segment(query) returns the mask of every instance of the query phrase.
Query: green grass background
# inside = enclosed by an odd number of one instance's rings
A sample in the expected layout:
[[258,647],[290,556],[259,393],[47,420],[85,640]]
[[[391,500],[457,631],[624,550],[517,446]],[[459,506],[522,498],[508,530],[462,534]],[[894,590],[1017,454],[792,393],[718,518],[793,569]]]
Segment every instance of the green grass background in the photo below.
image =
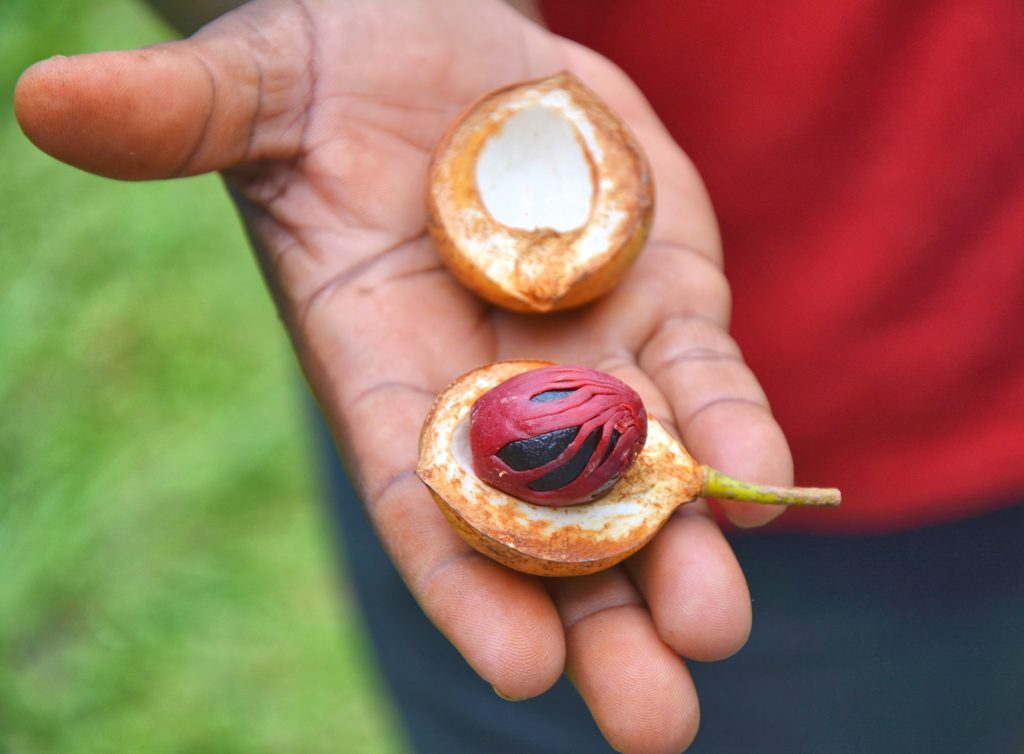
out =
[[212,176],[165,183],[121,184],[83,174],[34,150],[12,117],[11,94],[18,73],[34,61],[55,54],[145,45],[173,35],[142,6],[127,0],[4,0],[0,5],[0,503],[0,753],[131,752],[395,752],[403,749],[367,655],[367,642],[335,567],[303,427],[301,385],[286,343],[221,183]]

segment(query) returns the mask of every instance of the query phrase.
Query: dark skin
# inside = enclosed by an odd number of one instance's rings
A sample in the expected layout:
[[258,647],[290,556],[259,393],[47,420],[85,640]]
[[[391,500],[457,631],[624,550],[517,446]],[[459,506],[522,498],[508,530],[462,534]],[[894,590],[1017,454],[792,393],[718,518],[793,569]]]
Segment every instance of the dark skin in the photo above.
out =
[[[586,701],[606,738],[624,752],[679,752],[694,738],[699,718],[697,696],[683,658],[714,661],[740,649],[750,630],[750,597],[740,568],[704,502],[684,506],[646,549],[619,567],[589,577],[545,580],[516,573],[474,552],[452,531],[414,474],[419,427],[435,395],[455,376],[492,360],[523,357],[582,364],[610,372],[638,389],[652,414],[675,431],[699,460],[736,476],[772,484],[792,483],[790,453],[759,386],[727,333],[730,303],[715,219],[698,175],[625,74],[600,56],[551,34],[502,4],[477,0],[366,2],[264,0],[228,13],[189,39],[138,50],[49,59],[26,71],[15,92],[18,119],[31,141],[57,158],[98,174],[123,179],[154,179],[221,171],[235,198],[305,373],[333,430],[378,534],[420,606],[478,673],[504,697],[523,698],[541,694],[566,671]],[[449,120],[481,93],[517,80],[541,77],[565,68],[576,73],[630,123],[652,162],[658,187],[657,217],[649,244],[618,289],[594,306],[540,318],[497,310],[461,288],[440,264],[425,230],[424,177],[430,150]],[[724,502],[724,512],[743,527],[766,524],[779,510]]]

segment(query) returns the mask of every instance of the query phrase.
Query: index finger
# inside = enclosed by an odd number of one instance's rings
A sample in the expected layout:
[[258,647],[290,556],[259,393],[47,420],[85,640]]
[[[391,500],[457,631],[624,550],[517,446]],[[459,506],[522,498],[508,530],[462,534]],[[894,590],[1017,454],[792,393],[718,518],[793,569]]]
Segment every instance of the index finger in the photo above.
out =
[[[700,462],[752,482],[785,485],[792,484],[792,460],[785,438],[770,412],[766,397],[755,377],[743,361],[738,346],[716,323],[698,317],[684,316],[666,320],[642,350],[639,362],[669,400],[684,444]],[[733,522],[742,526],[759,526],[771,521],[783,512],[784,508],[722,500],[723,509]]]

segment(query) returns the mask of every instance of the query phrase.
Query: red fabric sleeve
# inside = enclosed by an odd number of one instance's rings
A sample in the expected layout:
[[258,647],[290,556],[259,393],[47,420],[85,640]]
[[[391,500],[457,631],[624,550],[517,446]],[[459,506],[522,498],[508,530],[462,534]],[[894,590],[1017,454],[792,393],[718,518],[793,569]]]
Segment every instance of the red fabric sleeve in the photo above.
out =
[[777,527],[851,532],[892,530],[965,516],[1024,499],[1024,4],[999,1],[890,3],[880,0],[850,3],[639,0],[558,0],[543,5],[550,28],[608,55],[634,78],[705,178],[720,221],[735,304],[734,335],[764,386],[794,451],[798,483],[841,486],[845,504],[837,511],[789,511]]

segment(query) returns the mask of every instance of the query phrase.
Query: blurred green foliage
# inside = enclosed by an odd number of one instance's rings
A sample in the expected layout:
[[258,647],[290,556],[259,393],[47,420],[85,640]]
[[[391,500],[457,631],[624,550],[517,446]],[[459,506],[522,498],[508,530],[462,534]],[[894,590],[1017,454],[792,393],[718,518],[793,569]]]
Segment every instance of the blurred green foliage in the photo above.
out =
[[401,746],[366,655],[366,642],[336,573],[304,435],[300,380],[230,204],[216,176],[151,184],[121,184],[90,176],[51,160],[29,145],[14,121],[10,96],[19,71],[48,55],[144,45],[172,36],[142,6],[130,2],[4,0],[0,7],[0,274],[0,711],[0,752],[15,754],[43,752],[394,752]]

